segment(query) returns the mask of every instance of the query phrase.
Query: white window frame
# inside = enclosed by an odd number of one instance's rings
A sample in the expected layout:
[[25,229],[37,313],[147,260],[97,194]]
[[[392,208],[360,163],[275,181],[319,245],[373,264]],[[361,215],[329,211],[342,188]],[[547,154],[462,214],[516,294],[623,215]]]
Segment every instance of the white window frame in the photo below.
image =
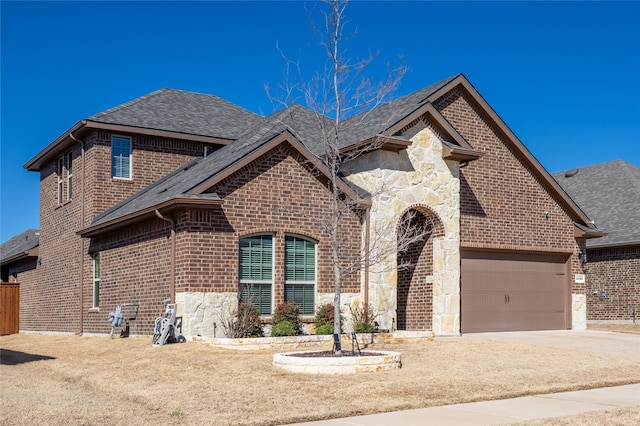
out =
[[[283,265],[284,270],[283,271],[285,277],[284,290],[285,294],[286,292],[287,285],[294,285],[298,284],[309,285],[313,285],[313,301],[314,299],[313,313],[306,313],[303,315],[311,315],[315,314],[315,307],[317,300],[318,265],[317,263],[318,255],[318,241],[301,235],[293,234],[285,234],[284,244],[285,242]],[[314,247],[314,281],[304,280],[288,280],[286,277],[286,259],[287,255],[286,248],[286,241],[287,237],[290,237],[304,240],[313,243]]]
[[63,203],[63,180],[64,160],[64,156],[57,159],[56,164],[57,186],[57,204],[60,205]]
[[93,263],[92,284],[92,308],[99,308],[99,300],[101,275],[101,271],[100,252],[97,252],[92,254]]
[[[113,179],[132,180],[132,167],[133,159],[132,138],[127,136],[116,135],[112,135],[111,140],[111,175]],[[115,164],[114,143],[115,139],[123,141],[128,141],[129,147],[128,154],[128,167],[127,176],[117,176]],[[123,159],[125,157],[119,156]]]
[[69,202],[72,198],[72,176],[73,178],[72,169],[72,165],[73,157],[72,152],[69,152],[65,154],[65,161],[67,173],[67,179],[66,177],[67,185],[67,196],[66,198]]
[[[238,240],[238,249],[240,246],[240,241],[244,239],[259,236],[270,236],[271,238],[272,251],[271,258],[271,277],[269,280],[247,279],[239,279],[239,297],[245,285],[251,287],[252,285],[269,284],[271,288],[270,313],[266,314],[261,313],[261,316],[267,316],[272,315],[274,310],[275,290],[275,280],[276,260],[275,256],[276,236],[270,233],[266,233],[262,234],[245,235]],[[239,271],[241,267],[241,259],[239,259],[238,265]]]

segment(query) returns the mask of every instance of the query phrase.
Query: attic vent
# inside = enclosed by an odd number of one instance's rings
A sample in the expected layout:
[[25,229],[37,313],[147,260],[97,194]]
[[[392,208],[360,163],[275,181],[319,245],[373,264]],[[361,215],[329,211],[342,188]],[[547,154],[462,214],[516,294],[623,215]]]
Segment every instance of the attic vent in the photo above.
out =
[[580,171],[577,169],[572,169],[567,171],[566,171],[564,176],[567,178],[575,175]]
[[166,188],[162,189],[162,190],[158,192],[159,194],[167,191],[167,188]]

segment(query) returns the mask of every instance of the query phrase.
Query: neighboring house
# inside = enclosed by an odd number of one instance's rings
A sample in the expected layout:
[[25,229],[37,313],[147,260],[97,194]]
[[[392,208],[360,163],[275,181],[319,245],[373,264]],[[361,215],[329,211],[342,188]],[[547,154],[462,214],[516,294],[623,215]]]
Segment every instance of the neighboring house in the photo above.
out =
[[585,269],[588,283],[587,300],[587,322],[611,321],[620,322],[633,322],[640,314],[640,168],[620,160],[615,161],[554,173],[553,176],[564,189],[595,223],[600,228],[608,233],[605,237],[587,241],[587,245]]
[[29,276],[37,267],[39,252],[39,230],[30,229],[14,237],[0,246],[0,278],[2,282],[15,282],[19,283],[23,278],[28,281],[30,280]]
[[[21,282],[21,330],[104,333],[108,331],[107,313],[120,303],[139,303],[140,311],[130,332],[150,335],[154,318],[163,311],[161,301],[167,297],[178,302],[185,335],[213,335],[222,311],[240,300],[253,300],[266,320],[278,303],[289,299],[300,305],[308,320],[320,304],[333,300],[333,279],[330,241],[322,225],[332,203],[327,171],[316,159],[323,154],[322,129],[330,122],[298,104],[263,118],[214,96],[163,89],[76,123],[24,166],[41,174],[41,215],[40,261],[34,279]],[[357,272],[346,277],[342,290],[343,312],[355,301],[371,305],[382,328],[432,331],[439,336],[481,331],[586,328],[586,284],[573,278],[584,273],[579,257],[587,238],[603,235],[542,167],[463,75],[457,75],[342,122],[343,151],[369,145],[370,151],[343,165],[341,183],[345,212],[340,233],[344,258],[357,264],[366,246],[374,248]],[[401,253],[394,253],[397,225],[409,216],[413,227],[428,223],[432,232],[428,239]],[[411,263],[413,268],[398,271],[397,264]]]

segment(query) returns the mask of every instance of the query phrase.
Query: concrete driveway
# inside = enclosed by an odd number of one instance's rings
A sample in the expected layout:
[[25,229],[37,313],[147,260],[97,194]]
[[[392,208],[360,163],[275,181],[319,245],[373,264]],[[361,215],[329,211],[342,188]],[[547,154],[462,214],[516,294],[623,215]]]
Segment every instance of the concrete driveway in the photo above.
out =
[[640,358],[640,335],[588,330],[579,331],[575,330],[551,330],[549,331],[494,332],[488,333],[479,333],[463,334],[462,339],[517,342],[552,347],[573,349],[626,356]]

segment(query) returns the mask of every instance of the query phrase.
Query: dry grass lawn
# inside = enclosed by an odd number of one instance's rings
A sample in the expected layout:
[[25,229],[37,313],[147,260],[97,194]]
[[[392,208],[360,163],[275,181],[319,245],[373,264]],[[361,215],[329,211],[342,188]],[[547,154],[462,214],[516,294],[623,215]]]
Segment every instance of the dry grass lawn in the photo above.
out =
[[552,418],[535,420],[522,423],[514,423],[510,426],[578,426],[616,426],[637,425],[640,418],[640,405],[637,406],[585,413],[578,415]]
[[640,334],[640,322],[634,324],[592,324],[588,325],[588,329],[591,330],[601,331],[616,332],[632,334]]
[[640,361],[628,357],[511,343],[491,342],[444,338],[431,342],[378,346],[374,349],[402,351],[404,368],[395,371],[343,376],[311,376],[288,373],[271,366],[273,352],[240,352],[216,348],[200,343],[186,343],[153,348],[147,338],[117,338],[19,334],[1,337],[2,361],[0,368],[0,384],[2,391],[0,424],[21,425],[46,424],[119,424],[136,425],[157,424],[271,425],[475,401],[634,383],[640,382]]

